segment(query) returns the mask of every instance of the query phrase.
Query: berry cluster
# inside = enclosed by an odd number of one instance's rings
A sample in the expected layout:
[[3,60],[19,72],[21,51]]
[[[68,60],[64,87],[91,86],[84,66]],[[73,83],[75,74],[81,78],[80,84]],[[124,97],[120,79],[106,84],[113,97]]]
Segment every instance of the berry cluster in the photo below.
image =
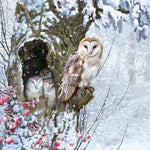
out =
[[[76,144],[72,141],[68,141],[63,138],[68,136],[70,135],[58,134],[48,134],[50,135],[45,135],[41,136],[41,135],[34,140],[34,143],[35,147],[29,150],[39,150],[45,148],[43,149],[47,148],[48,150],[49,146],[49,141],[48,137],[54,135],[55,135],[63,136],[64,137],[60,139],[55,141],[51,148],[53,150],[58,150],[59,148],[62,144],[62,142],[66,142],[67,143],[71,146],[73,146]],[[71,135],[75,137],[77,137],[75,138],[82,140],[80,141],[85,142],[91,138],[89,137],[91,136],[87,135],[84,137],[80,135],[79,136],[77,135]]]
[[[24,121],[27,115],[29,115],[30,111],[30,109],[36,108],[36,103],[40,102],[39,101],[39,99],[31,99],[30,102],[20,102],[16,100],[15,101],[13,97],[10,97],[14,95],[14,88],[13,90],[11,87],[7,88],[3,91],[0,90],[1,97],[0,102],[0,122],[1,126],[3,122],[4,127],[4,131],[3,135],[0,135],[0,142],[4,142],[8,144],[14,143],[13,142],[13,137],[10,135],[13,135],[15,132],[17,128],[24,126],[24,128],[26,128],[31,132],[32,136],[36,133],[36,135],[37,135],[40,128],[40,124],[39,123],[35,121],[26,123],[25,125]],[[64,138],[71,135],[60,134],[54,133],[55,134],[51,133],[52,134],[42,135],[38,135],[34,141],[33,143],[35,147],[30,150],[38,150],[47,148],[48,149],[50,145],[49,142],[49,137],[52,136],[56,135],[58,136],[62,136],[62,138],[56,140],[51,147],[52,149],[53,150],[57,150],[62,144],[62,142],[66,142],[67,143],[71,146],[73,146],[76,144],[72,141],[68,141]],[[80,142],[86,142],[91,137],[88,135],[84,136],[76,135],[72,135],[73,136],[82,141]],[[16,114],[12,114],[13,112],[13,107],[17,105],[18,107],[19,105],[20,110],[21,111]]]
[[0,99],[0,105],[3,105],[6,101],[7,103],[7,97],[2,97],[2,99]]
[[[25,109],[23,110],[22,108],[30,107],[31,108],[35,108],[35,103],[36,103],[40,100],[36,99],[29,100],[31,101],[29,102],[19,102],[13,98],[15,89],[10,86],[3,91],[1,89],[0,92],[0,124],[4,126],[4,131],[3,135],[0,135],[0,142],[7,142],[5,143],[9,144],[13,143],[13,138],[9,135],[14,134],[19,125],[20,127],[24,124],[21,118],[24,116],[27,116],[30,112],[30,110],[29,109]],[[24,110],[23,111],[22,115],[13,115],[13,108],[15,105],[19,105],[20,111]]]

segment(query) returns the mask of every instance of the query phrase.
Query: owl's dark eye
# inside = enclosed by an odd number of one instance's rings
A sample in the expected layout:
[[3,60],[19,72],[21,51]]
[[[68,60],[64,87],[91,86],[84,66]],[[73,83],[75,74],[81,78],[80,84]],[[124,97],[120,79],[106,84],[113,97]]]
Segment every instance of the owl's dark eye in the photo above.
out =
[[96,45],[92,48],[94,49],[98,46]]
[[32,83],[34,83],[33,79],[31,82]]
[[85,45],[84,46],[87,50],[87,46]]

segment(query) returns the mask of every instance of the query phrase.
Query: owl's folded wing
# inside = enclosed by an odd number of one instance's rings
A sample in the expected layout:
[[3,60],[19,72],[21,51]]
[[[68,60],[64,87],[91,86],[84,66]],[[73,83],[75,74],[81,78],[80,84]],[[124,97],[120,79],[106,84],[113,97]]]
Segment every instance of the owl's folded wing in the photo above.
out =
[[67,101],[70,99],[75,92],[80,82],[81,78],[81,74],[83,70],[83,66],[84,60],[78,53],[73,53],[69,58],[64,70],[64,72],[62,82],[60,86],[59,91],[61,91],[60,96],[59,94],[59,98],[60,98],[62,102]]

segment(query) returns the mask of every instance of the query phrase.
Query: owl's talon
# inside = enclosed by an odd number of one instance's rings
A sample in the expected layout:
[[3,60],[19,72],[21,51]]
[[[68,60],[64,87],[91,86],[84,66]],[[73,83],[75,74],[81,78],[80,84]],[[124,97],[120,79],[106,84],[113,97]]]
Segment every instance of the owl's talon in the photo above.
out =
[[86,93],[85,87],[79,87],[80,92],[81,90],[81,94],[83,97]]
[[93,88],[95,87],[88,86],[84,87],[87,89],[92,93],[93,93],[95,89]]

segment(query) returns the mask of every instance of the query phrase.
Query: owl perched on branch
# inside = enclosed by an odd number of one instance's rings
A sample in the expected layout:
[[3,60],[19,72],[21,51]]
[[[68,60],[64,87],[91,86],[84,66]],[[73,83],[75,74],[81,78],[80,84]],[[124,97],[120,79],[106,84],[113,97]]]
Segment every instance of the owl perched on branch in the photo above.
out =
[[71,54],[64,69],[64,71],[61,86],[60,84],[59,90],[60,94],[59,97],[62,103],[63,102],[68,101],[73,95],[77,90],[79,88],[83,89],[87,88],[88,89],[92,92],[92,88],[93,89],[95,88],[90,87],[90,85],[92,81],[97,75],[100,69],[101,63],[101,58],[103,50],[103,46],[102,45],[97,38],[85,38],[83,39],[82,39],[79,45],[78,50],[77,52]]

